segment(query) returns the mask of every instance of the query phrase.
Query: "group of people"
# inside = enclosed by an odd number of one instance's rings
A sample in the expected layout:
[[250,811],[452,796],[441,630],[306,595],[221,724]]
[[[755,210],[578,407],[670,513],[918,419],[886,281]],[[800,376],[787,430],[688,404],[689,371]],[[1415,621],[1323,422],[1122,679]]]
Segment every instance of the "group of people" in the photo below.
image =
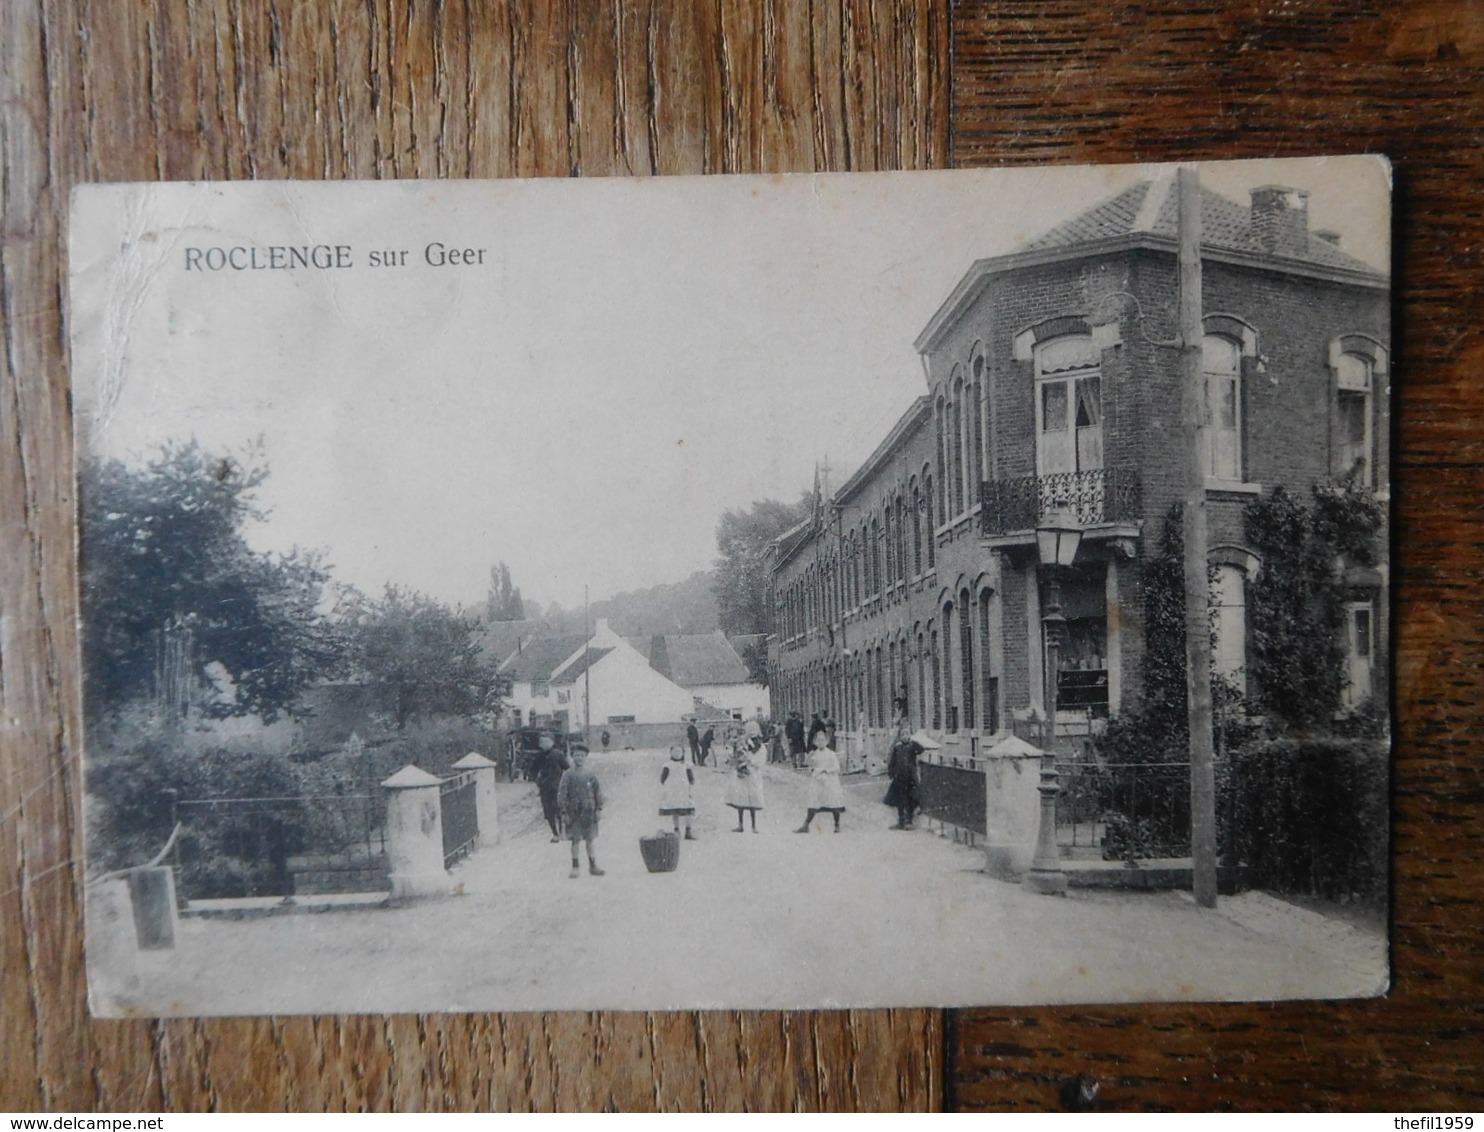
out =
[[808,765],[809,754],[815,747],[815,737],[822,733],[826,735],[826,746],[833,751],[836,747],[837,725],[826,709],[812,712],[811,720],[806,724],[800,711],[791,711],[783,726],[784,737],[787,743],[787,760],[796,770]]
[[702,733],[693,720],[687,726],[686,734],[693,765],[706,765],[711,756],[711,749],[715,739],[714,727],[708,726]]
[[[726,794],[726,804],[736,812],[737,824],[731,832],[757,832],[757,813],[765,808],[765,794],[761,769],[767,747],[763,734],[745,730],[728,737],[729,754],[725,763],[733,771]],[[821,813],[831,813],[836,833],[840,827],[840,817],[846,809],[838,758],[826,742],[825,732],[816,734],[816,745],[808,760],[811,773],[809,802],[804,823],[796,832],[807,833],[814,817]],[[685,839],[695,840],[691,823],[696,811],[693,793],[695,778],[693,770],[685,764],[685,751],[677,746],[671,748],[669,765],[662,769],[660,815],[673,818],[675,834],[680,834],[683,821]]]
[[[533,768],[544,816],[552,832],[551,842],[571,841],[571,878],[581,876],[579,845],[585,845],[589,872],[593,877],[606,875],[597,863],[595,847],[604,800],[601,782],[586,765],[589,749],[584,742],[574,741],[564,756],[551,736],[542,736]],[[761,769],[768,748],[761,730],[745,729],[728,733],[725,743],[730,751],[725,763],[732,770],[725,803],[736,811],[737,825],[731,832],[757,831],[757,813],[766,807]],[[809,797],[803,824],[795,832],[810,833],[813,820],[821,814],[830,814],[834,832],[839,833],[846,806],[839,759],[834,749],[834,728],[817,712],[808,732]],[[686,748],[674,745],[659,778],[659,815],[673,819],[675,835],[695,840],[691,822],[696,812],[694,765],[705,765],[715,735],[708,727],[702,747],[693,724],[686,733],[691,745],[692,766],[686,763]],[[904,720],[899,724],[888,760],[889,787],[883,802],[897,810],[896,830],[912,829],[921,800],[916,761],[924,750]],[[784,728],[792,747],[794,723],[802,730],[802,716],[792,713]]]
[[603,876],[606,872],[597,865],[595,850],[601,812],[605,802],[600,780],[586,765],[590,748],[582,741],[572,741],[565,756],[556,746],[554,736],[542,735],[532,769],[538,789],[544,817],[551,830],[553,843],[560,842],[565,834],[571,845],[571,878],[580,877],[579,844],[585,844],[590,875]]

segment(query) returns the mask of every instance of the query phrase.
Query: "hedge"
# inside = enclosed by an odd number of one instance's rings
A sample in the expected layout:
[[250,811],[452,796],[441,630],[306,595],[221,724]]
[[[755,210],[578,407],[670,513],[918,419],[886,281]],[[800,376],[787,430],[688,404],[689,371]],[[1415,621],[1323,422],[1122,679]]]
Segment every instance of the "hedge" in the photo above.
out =
[[1220,787],[1222,843],[1227,858],[1246,865],[1249,885],[1279,892],[1382,904],[1388,898],[1390,745],[1385,741],[1365,738],[1283,739],[1261,741],[1232,752],[1222,767]]

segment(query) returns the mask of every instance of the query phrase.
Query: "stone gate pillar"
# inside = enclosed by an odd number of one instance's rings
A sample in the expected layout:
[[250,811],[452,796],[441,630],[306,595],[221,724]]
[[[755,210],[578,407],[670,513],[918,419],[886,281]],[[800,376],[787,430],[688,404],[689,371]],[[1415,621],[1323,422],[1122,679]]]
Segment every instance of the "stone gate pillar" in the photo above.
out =
[[986,807],[986,872],[1001,879],[1016,877],[1028,871],[1035,855],[1041,813],[1040,774],[1043,751],[1012,735],[990,748],[981,756],[985,771]]
[[471,752],[453,763],[453,769],[460,771],[473,771],[475,779],[475,794],[478,829],[477,847],[483,848],[497,844],[500,840],[500,829],[497,808],[496,781],[496,764],[476,752]]
[[389,792],[387,811],[387,842],[392,898],[397,900],[428,896],[448,895],[453,888],[444,863],[439,779],[410,763],[380,784]]

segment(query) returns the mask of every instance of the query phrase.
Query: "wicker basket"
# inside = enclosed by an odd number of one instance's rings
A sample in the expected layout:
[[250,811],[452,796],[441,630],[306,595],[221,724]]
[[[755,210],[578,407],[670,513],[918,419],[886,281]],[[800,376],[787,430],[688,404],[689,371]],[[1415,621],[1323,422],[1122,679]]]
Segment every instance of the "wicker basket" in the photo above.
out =
[[641,837],[639,841],[642,856],[649,873],[670,872],[676,869],[679,861],[680,839],[672,832],[662,832],[651,836]]

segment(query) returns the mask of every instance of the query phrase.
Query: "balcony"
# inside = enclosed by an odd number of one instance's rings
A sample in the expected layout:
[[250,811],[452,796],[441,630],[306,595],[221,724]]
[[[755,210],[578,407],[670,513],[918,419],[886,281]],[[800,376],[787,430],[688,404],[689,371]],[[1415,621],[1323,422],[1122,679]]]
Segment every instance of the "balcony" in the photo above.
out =
[[981,487],[981,532],[986,537],[1004,536],[1033,530],[1047,513],[1057,507],[1070,507],[1083,527],[1123,522],[1136,522],[1141,516],[1140,480],[1137,472],[1119,469],[1100,469],[1088,471],[1052,474],[982,482]]

